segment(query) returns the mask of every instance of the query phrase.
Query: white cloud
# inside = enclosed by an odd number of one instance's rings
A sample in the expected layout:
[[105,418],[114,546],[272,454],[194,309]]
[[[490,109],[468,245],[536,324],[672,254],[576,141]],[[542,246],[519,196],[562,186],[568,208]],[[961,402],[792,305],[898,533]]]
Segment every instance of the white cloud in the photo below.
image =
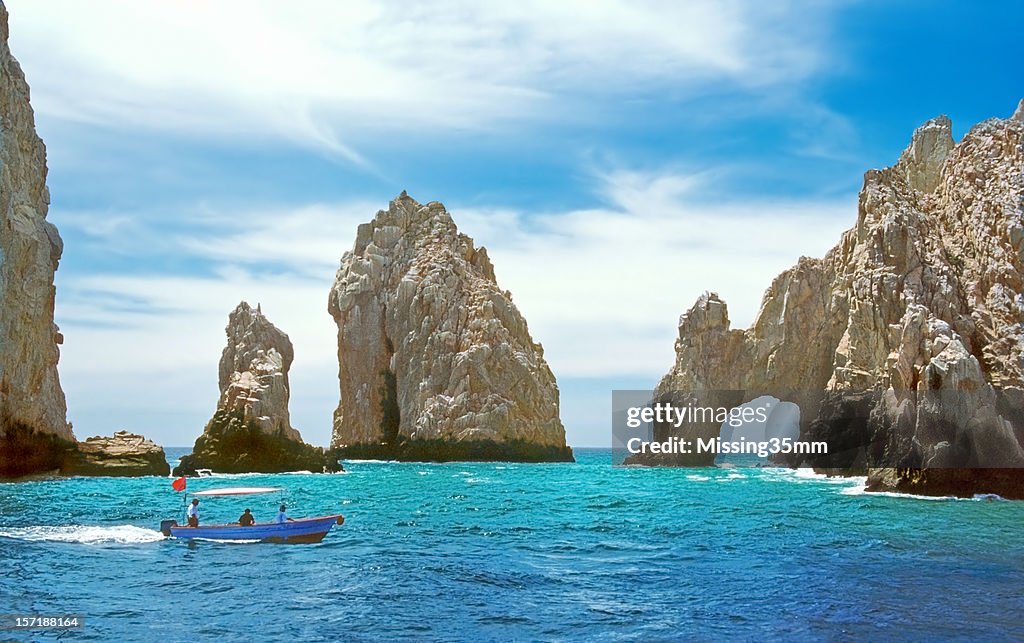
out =
[[708,86],[765,87],[797,83],[824,64],[818,46],[824,36],[824,8],[803,4],[708,0],[687,2],[605,0],[566,2],[479,3],[468,0],[422,3],[359,1],[286,3],[244,0],[145,2],[122,0],[9,0],[12,47],[31,79],[35,109],[50,117],[117,127],[136,126],[205,135],[285,139],[365,163],[353,142],[368,132],[484,128],[498,121],[560,117],[586,118],[594,113],[594,98],[641,93],[661,97],[667,88],[697,92]]
[[[341,204],[316,204],[284,210],[253,211],[240,208],[236,211],[208,213],[193,222],[210,233],[194,236],[184,236],[178,239],[183,250],[210,260],[254,266],[270,263],[284,267],[290,271],[315,277],[331,274],[337,269],[342,251],[348,248],[357,226],[366,221],[385,204],[366,201],[354,201]],[[246,223],[241,226],[237,225],[240,220]]]
[[606,176],[607,192],[611,200],[607,208],[532,216],[516,213],[458,209],[453,213],[463,230],[488,247],[501,284],[513,292],[536,337],[543,339],[548,359],[558,376],[649,375],[656,380],[672,363],[676,319],[706,289],[718,291],[729,303],[734,328],[750,325],[772,278],[802,255],[820,256],[836,242],[856,211],[854,198],[823,202],[751,201],[711,204],[694,201],[691,189],[699,179],[691,176],[621,172]]
[[[802,255],[821,256],[855,217],[855,198],[824,202],[742,201],[708,204],[695,199],[707,176],[665,172],[614,171],[599,177],[607,203],[600,208],[554,212],[527,212],[448,205],[460,229],[488,248],[501,286],[510,290],[558,378],[642,377],[654,384],[672,363],[677,317],[706,289],[716,290],[729,302],[734,326],[749,325],[772,278]],[[326,310],[327,294],[341,254],[351,246],[357,224],[370,219],[385,203],[350,202],[257,212],[205,212],[196,235],[177,238],[178,249],[214,271],[201,275],[138,275],[100,274],[59,277],[58,318],[67,337],[61,368],[73,420],[77,398],[109,397],[111,418],[117,418],[121,391],[140,389],[139,382],[154,382],[157,389],[147,401],[156,415],[191,407],[192,423],[180,428],[165,427],[157,432],[166,444],[190,443],[213,409],[216,371],[227,314],[241,298],[260,303],[270,319],[288,333],[295,344],[292,408],[297,426],[313,441],[326,444],[337,393],[336,329]],[[183,398],[161,396],[160,389],[184,391],[183,381],[198,387]],[[564,417],[572,438],[573,418]],[[97,381],[104,383],[106,393],[97,392]]]

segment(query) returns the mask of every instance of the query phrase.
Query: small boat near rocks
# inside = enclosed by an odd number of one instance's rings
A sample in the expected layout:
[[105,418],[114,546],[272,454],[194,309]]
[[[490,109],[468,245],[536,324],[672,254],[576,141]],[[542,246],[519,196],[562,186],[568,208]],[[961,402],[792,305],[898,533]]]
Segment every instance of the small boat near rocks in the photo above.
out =
[[[320,543],[333,526],[344,524],[344,516],[340,514],[310,518],[292,519],[282,522],[257,523],[250,525],[234,524],[204,525],[194,526],[180,525],[177,520],[162,520],[159,530],[167,537],[182,539],[202,539],[207,540],[299,544]],[[235,487],[205,490],[193,493],[194,497],[242,496],[282,492],[281,488],[259,487]]]

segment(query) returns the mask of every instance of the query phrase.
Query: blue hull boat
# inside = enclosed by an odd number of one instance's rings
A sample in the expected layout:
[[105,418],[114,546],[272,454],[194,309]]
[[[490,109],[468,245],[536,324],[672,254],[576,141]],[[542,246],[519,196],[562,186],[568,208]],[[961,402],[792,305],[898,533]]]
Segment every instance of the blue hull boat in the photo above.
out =
[[343,524],[344,518],[341,514],[329,516],[292,520],[281,523],[258,523],[251,526],[244,526],[233,524],[191,527],[178,525],[177,521],[168,520],[161,523],[161,530],[165,536],[183,539],[201,539],[231,541],[253,541],[277,543],[319,543],[335,524]]

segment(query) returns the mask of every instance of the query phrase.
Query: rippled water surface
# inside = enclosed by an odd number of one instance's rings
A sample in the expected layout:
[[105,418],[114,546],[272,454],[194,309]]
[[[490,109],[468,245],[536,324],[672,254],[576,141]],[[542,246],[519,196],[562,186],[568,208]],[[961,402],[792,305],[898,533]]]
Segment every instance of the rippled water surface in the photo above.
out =
[[[343,512],[348,520],[318,545],[271,545],[165,540],[156,529],[161,519],[179,516],[182,496],[171,491],[168,478],[76,479],[0,484],[0,613],[85,614],[85,628],[65,634],[61,640],[320,640],[380,638],[638,640],[696,638],[1024,638],[1024,503],[875,496],[860,493],[856,480],[833,481],[779,469],[662,470],[612,467],[609,450],[577,450],[578,464],[415,464],[351,462],[348,474],[227,476],[190,481],[190,490],[228,485],[284,486],[293,517]],[[248,505],[261,521],[272,517],[279,497],[204,499],[203,522],[232,521]],[[56,633],[32,632],[30,639],[56,637]]]

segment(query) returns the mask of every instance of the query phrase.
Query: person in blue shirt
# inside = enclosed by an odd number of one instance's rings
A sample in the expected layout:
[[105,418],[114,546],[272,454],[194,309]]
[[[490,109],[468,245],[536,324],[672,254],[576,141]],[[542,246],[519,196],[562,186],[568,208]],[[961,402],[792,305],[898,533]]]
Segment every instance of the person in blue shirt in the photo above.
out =
[[283,523],[287,521],[293,521],[293,519],[289,518],[286,513],[286,505],[282,504],[279,509],[279,513],[277,514],[276,521],[278,523]]

